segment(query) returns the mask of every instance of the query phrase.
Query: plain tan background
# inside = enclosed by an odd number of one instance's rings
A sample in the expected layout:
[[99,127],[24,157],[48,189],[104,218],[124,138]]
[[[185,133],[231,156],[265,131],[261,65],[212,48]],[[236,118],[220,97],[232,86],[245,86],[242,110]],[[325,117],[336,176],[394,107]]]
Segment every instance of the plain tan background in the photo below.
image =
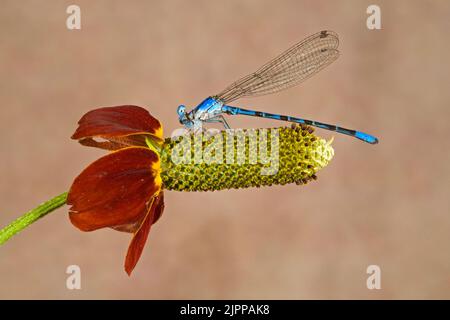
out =
[[[0,15],[0,153],[0,225],[4,225],[41,202],[68,189],[72,180],[85,166],[105,153],[80,146],[69,138],[82,114],[94,107],[127,104],[142,105],[163,122],[167,134],[178,126],[175,110],[179,103],[192,105],[217,92],[303,38],[322,29],[332,29],[340,35],[342,55],[333,65],[298,87],[275,95],[239,101],[241,105],[334,123],[376,134],[381,144],[372,146],[344,136],[335,136],[335,158],[319,175],[318,181],[304,186],[290,186],[209,193],[166,192],[166,207],[163,217],[152,230],[144,254],[131,279],[123,272],[123,262],[130,235],[108,230],[82,234],[69,223],[66,206],[40,221],[0,248],[0,298],[128,298],[151,299],[174,298],[339,298],[450,298],[449,148],[449,103],[450,1],[75,1],[82,9],[82,31],[70,31],[65,28],[66,7],[74,1],[1,1]],[[366,27],[366,6],[376,2],[382,8],[382,31],[369,31]],[[82,269],[82,291],[66,290],[66,266],[77,263]],[[382,269],[382,290],[372,292],[366,288],[366,268],[373,263]],[[233,118],[228,121],[235,127],[271,126],[277,123],[261,119]],[[330,138],[330,133],[318,129],[317,134]]]

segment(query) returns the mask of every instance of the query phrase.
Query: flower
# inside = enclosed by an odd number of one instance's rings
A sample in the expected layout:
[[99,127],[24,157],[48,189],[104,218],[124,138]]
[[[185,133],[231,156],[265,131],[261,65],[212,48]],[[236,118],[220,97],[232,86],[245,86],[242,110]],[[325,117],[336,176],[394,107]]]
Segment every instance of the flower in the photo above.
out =
[[116,106],[93,110],[84,115],[79,122],[79,126],[72,137],[84,145],[97,147],[114,151],[89,165],[73,182],[68,195],[67,204],[71,205],[69,216],[72,224],[83,231],[91,231],[107,227],[120,231],[133,233],[133,237],[129,246],[125,261],[125,270],[130,275],[140,257],[151,227],[160,217],[164,208],[164,204],[160,171],[160,158],[157,147],[162,143],[162,127],[159,121],[150,115],[145,109],[135,106]]
[[[278,185],[293,183],[304,184],[317,178],[316,173],[328,164],[335,153],[330,142],[313,135],[313,128],[302,125],[269,129],[250,129],[231,131],[221,131],[213,135],[195,134],[190,132],[175,139],[164,139],[161,123],[145,109],[137,106],[118,106],[101,108],[90,111],[81,118],[77,129],[72,138],[78,140],[82,145],[100,148],[113,151],[89,165],[73,182],[68,195],[67,204],[71,205],[69,215],[71,222],[82,231],[91,231],[107,227],[120,231],[133,233],[133,237],[129,246],[125,261],[125,271],[130,275],[140,258],[151,227],[161,217],[164,207],[163,189],[179,191],[209,191]],[[256,161],[265,147],[265,158],[273,161]],[[230,157],[225,160],[219,156]],[[212,157],[217,161],[210,161]]]

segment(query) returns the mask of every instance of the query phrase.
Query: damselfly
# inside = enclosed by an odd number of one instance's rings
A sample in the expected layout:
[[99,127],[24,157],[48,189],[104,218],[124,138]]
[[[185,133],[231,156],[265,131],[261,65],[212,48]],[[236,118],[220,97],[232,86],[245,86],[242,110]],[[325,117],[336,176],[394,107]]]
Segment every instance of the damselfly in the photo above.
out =
[[337,48],[339,43],[338,35],[331,31],[322,31],[306,38],[264,65],[255,72],[244,77],[232,84],[220,93],[207,98],[188,113],[184,105],[180,105],[177,111],[180,123],[189,129],[201,128],[204,123],[218,122],[223,124],[226,129],[230,128],[223,115],[245,115],[285,121],[304,124],[352,136],[368,143],[377,144],[379,139],[366,133],[320,122],[289,116],[245,109],[228,105],[231,102],[243,97],[250,97],[274,93],[295,86],[318,72],[330,64],[338,58],[339,52]]

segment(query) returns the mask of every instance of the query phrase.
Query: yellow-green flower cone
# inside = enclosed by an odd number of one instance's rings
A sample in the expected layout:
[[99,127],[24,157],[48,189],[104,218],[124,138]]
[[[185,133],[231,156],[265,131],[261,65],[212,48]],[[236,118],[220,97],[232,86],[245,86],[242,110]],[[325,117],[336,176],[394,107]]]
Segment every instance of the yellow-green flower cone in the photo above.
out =
[[250,130],[240,130],[241,139],[236,137],[232,138],[223,130],[217,136],[193,135],[186,136],[186,140],[193,146],[197,140],[197,148],[181,149],[180,140],[176,141],[166,139],[161,151],[161,175],[164,189],[180,191],[208,191],[277,185],[283,185],[291,183],[304,184],[312,179],[316,179],[316,173],[328,164],[334,154],[331,143],[314,135],[311,127],[295,125],[297,126],[268,129],[266,141],[259,140],[266,135],[259,132]]

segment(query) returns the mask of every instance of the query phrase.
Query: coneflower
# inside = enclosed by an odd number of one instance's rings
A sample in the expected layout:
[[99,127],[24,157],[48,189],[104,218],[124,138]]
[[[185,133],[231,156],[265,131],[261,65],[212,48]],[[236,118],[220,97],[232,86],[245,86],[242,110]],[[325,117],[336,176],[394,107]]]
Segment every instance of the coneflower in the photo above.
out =
[[164,138],[161,123],[143,108],[135,106],[103,107],[90,111],[80,119],[78,128],[72,137],[84,145],[110,150],[110,153],[92,163],[76,177],[68,193],[64,193],[35,208],[0,231],[0,244],[5,242],[13,235],[43,216],[66,203],[70,205],[69,214],[71,223],[83,231],[91,231],[106,227],[133,234],[125,260],[125,271],[130,274],[139,260],[151,227],[162,215],[164,207],[163,190],[188,191],[209,191],[278,185],[293,183],[302,184],[316,178],[316,173],[328,164],[334,153],[331,143],[314,135],[312,127],[296,126],[266,129],[227,130],[210,134],[206,132],[182,134],[174,138]]

